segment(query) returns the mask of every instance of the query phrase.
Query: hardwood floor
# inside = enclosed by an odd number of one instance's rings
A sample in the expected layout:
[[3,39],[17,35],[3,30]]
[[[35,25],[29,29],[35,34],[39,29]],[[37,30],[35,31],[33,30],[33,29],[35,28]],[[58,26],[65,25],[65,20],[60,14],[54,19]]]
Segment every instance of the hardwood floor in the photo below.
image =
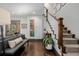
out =
[[25,44],[25,49],[23,53],[20,55],[25,56],[55,56],[53,52],[51,51],[46,51],[41,41],[31,41],[27,44]]

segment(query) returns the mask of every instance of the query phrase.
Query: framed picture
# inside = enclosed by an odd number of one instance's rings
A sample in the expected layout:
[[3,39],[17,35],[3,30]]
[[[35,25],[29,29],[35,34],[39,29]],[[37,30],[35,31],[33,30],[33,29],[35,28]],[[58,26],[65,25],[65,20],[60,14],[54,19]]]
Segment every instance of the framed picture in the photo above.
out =
[[33,37],[35,36],[34,27],[34,20],[32,20],[34,19],[30,20],[30,36]]
[[26,29],[27,28],[27,24],[21,24],[22,28]]

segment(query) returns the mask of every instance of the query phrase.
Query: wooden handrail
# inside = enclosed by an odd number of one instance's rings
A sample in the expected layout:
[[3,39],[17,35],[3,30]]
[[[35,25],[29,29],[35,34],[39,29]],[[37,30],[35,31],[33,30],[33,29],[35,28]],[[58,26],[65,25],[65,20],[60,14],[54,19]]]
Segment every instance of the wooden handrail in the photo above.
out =
[[57,20],[59,20],[58,23],[58,46],[61,50],[61,54],[63,55],[63,18],[61,17]]
[[[53,15],[48,11],[48,14],[53,17],[57,22],[58,20],[56,17],[56,16]],[[66,4],[65,2],[63,6],[62,4],[62,7],[60,5],[60,8],[56,11],[55,15],[60,9],[66,5]],[[44,5],[44,8],[48,10],[48,7],[47,9]]]

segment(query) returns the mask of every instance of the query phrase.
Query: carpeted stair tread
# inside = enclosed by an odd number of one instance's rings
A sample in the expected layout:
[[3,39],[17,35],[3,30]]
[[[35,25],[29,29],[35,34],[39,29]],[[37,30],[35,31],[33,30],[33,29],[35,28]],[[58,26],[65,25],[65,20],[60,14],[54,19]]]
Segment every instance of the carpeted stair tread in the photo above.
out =
[[63,38],[63,40],[76,40],[78,39],[72,38]]
[[68,44],[64,45],[65,47],[70,48],[79,48],[79,44]]
[[67,53],[65,54],[63,55],[65,56],[79,56],[79,53]]

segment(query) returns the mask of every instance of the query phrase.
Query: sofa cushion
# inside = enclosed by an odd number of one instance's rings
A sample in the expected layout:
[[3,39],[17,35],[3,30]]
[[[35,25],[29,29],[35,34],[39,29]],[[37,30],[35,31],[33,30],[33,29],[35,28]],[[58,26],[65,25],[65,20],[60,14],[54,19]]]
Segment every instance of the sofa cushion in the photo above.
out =
[[21,42],[24,40],[20,37],[18,38],[17,38],[13,40],[8,41],[10,49],[11,48],[13,48]]
[[21,47],[29,40],[26,39],[24,40],[22,41],[24,42],[22,42],[15,47],[16,48],[11,49],[9,48],[5,49],[5,54],[10,55],[14,55],[15,52]]
[[20,37],[16,39],[15,40],[16,45],[23,41],[24,40]]
[[16,45],[16,44],[15,40],[10,40],[12,41],[8,41],[9,45],[10,48],[14,48]]

